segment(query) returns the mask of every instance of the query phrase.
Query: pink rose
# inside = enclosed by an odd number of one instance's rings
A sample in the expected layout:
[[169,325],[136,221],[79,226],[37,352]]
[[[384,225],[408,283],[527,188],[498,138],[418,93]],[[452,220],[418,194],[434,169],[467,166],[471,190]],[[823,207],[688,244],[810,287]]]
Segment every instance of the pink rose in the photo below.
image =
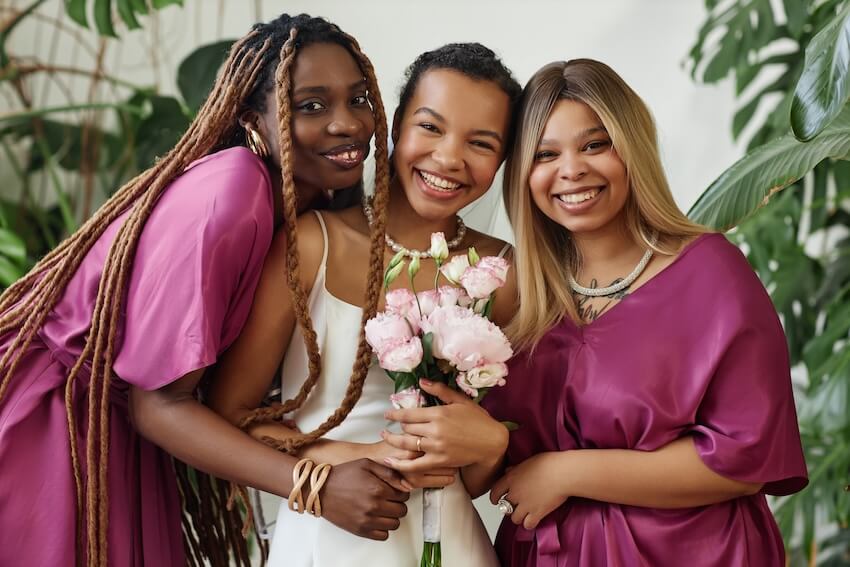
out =
[[477,265],[467,269],[460,278],[460,283],[472,299],[480,299],[489,297],[495,290],[502,286],[505,282],[504,278],[500,277],[498,272],[487,267]]
[[381,312],[367,322],[365,328],[365,332],[367,341],[374,351],[380,357],[389,343],[400,340],[405,341],[412,337],[413,333],[410,323],[400,314],[389,312]]
[[469,268],[469,260],[467,255],[456,255],[447,263],[440,268],[440,272],[452,283],[456,284],[460,282],[461,277],[467,268]]
[[430,332],[434,333],[433,346],[433,356],[449,361],[459,371],[467,371],[479,366],[507,361],[513,354],[510,344],[500,328],[483,317],[474,313],[470,310],[459,306],[437,307],[422,323],[422,328],[425,333]]
[[405,389],[391,395],[390,400],[395,409],[408,409],[422,407],[425,405],[425,400],[419,389],[411,386],[411,387]]
[[380,367],[388,371],[407,372],[412,372],[421,362],[423,355],[423,349],[421,341],[418,337],[412,337],[407,339],[398,339],[385,344],[383,350],[378,352],[378,358]]
[[510,265],[504,258],[493,256],[488,256],[480,259],[480,260],[475,267],[486,268],[494,271],[501,280],[506,280]]
[[465,291],[461,288],[453,286],[442,286],[437,290],[439,297],[439,305],[443,307],[457,305],[464,307],[470,305],[471,301]]

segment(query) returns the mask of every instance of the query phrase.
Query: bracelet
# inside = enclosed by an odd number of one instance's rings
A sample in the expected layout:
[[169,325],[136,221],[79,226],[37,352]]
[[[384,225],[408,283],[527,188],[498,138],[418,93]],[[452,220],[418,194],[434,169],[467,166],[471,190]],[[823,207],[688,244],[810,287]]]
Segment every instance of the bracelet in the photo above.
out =
[[326,481],[333,465],[327,463],[323,463],[314,468],[310,477],[310,481],[311,489],[306,502],[306,510],[316,517],[322,517],[322,512],[321,503],[319,497],[319,493]]
[[288,505],[290,510],[300,513],[305,512],[305,507],[303,497],[301,490],[304,484],[306,483],[315,464],[312,460],[305,458],[297,462],[292,471],[293,487],[288,498]]

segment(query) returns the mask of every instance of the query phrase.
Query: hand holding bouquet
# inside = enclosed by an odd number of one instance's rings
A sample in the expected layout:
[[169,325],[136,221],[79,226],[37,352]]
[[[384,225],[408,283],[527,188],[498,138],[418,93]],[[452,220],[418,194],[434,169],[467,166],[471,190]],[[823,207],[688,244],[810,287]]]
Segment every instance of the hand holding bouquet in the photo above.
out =
[[[421,258],[403,249],[391,260],[385,275],[385,287],[389,287],[405,267],[406,257],[410,256],[408,271],[411,288],[388,291],[385,300],[385,310],[367,322],[365,330],[367,339],[378,359],[379,364],[394,382],[395,386],[391,401],[395,408],[408,408],[438,405],[440,401],[417,388],[419,378],[444,383],[479,402],[491,387],[504,385],[507,372],[506,362],[513,354],[510,344],[500,328],[489,320],[495,291],[504,285],[509,267],[507,261],[499,257],[479,257],[474,248],[445,262],[449,252],[442,233],[434,233],[431,238],[431,255],[438,268],[432,289],[416,292],[413,281],[420,268]],[[425,567],[440,566],[440,489],[425,489],[423,509],[423,527],[425,543],[421,565]],[[441,276],[447,281],[447,285],[439,285]]]

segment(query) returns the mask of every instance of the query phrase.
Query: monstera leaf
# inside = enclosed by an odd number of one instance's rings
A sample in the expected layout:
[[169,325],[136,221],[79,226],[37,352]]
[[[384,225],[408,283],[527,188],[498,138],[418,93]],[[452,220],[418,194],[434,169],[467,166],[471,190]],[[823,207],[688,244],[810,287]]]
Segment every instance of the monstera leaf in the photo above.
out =
[[794,135],[801,140],[810,140],[825,128],[842,110],[850,94],[850,74],[847,69],[850,65],[850,2],[843,7],[839,14],[812,39],[806,49],[804,70],[797,84],[791,109],[791,125]]
[[823,160],[828,158],[843,159],[850,153],[850,107],[845,107],[837,117],[818,135],[806,143],[789,134],[757,148],[734,164],[716,179],[700,197],[689,212],[689,216],[697,222],[719,230],[729,230],[766,203],[770,196],[797,181]]

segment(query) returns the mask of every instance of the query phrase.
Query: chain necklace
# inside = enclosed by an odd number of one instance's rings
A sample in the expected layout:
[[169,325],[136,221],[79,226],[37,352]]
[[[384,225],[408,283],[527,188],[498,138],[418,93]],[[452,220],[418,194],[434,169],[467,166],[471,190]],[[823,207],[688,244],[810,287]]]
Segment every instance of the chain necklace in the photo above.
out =
[[[385,234],[385,241],[387,246],[396,253],[404,251],[405,255],[412,258],[415,257],[426,259],[432,257],[430,252],[406,248],[394,240],[389,234]],[[449,250],[457,248],[464,239],[467,229],[463,221],[459,215],[456,215],[456,235],[446,243]],[[371,202],[369,197],[364,196],[362,203],[363,212],[370,227],[374,224],[374,213]]]
[[639,277],[646,267],[653,254],[652,249],[648,249],[634,269],[628,276],[617,283],[607,287],[601,288],[589,288],[579,285],[571,274],[569,277],[569,282],[572,289],[577,294],[588,297],[604,297],[613,295],[627,288]]

